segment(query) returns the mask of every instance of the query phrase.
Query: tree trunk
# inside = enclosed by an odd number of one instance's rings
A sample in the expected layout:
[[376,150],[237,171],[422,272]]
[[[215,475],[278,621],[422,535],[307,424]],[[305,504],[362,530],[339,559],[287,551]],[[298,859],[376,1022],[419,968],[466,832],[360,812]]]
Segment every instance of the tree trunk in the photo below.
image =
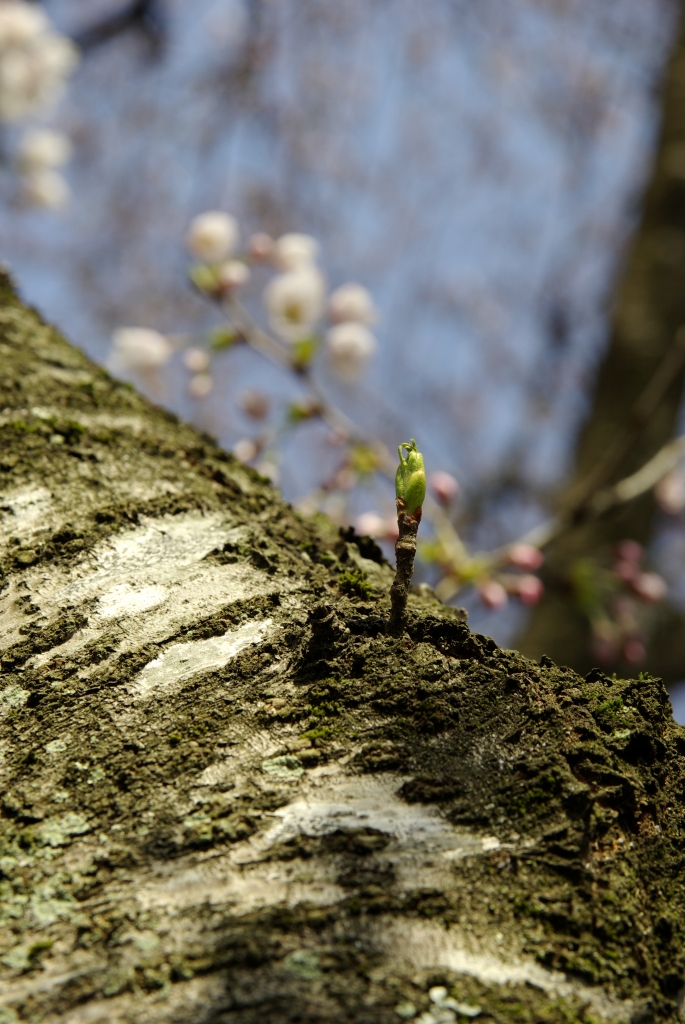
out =
[[676,1019],[685,969],[682,852],[685,732],[673,722],[666,694],[659,680],[623,681],[537,664],[470,632],[454,610],[413,593],[405,635],[386,634],[391,571],[372,542],[298,515],[262,480],[201,435],[109,378],[18,302],[7,278],[0,281],[2,568],[0,599],[2,802],[0,850],[0,1022],[133,1022],[434,1022],[476,1016],[502,1022]]
[[[614,465],[605,483],[627,476],[649,460],[675,433],[683,392],[683,365],[651,416],[641,427],[633,418],[635,402],[666,357],[685,318],[685,28],[684,20],[664,84],[662,129],[642,216],[617,289],[610,345],[599,372],[592,409],[578,443],[575,476],[562,501],[571,501],[611,446],[626,440],[624,455]],[[629,537],[646,545],[650,538],[655,510],[653,495],[649,493],[599,519],[581,521],[550,547],[546,574],[547,598],[535,611],[520,645],[523,652],[538,659],[544,653],[583,672],[597,662],[591,650],[589,624],[576,608],[569,584],[569,572],[578,558],[597,557],[602,561],[613,543]],[[672,680],[685,676],[685,622],[680,614],[665,611],[645,667]]]

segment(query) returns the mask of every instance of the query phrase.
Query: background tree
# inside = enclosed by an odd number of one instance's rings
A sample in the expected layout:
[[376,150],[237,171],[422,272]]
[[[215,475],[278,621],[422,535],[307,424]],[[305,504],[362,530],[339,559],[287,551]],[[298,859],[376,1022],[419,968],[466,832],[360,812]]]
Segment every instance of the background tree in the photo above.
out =
[[[585,672],[598,656],[592,648],[588,621],[571,578],[583,560],[607,566],[613,546],[627,537],[647,546],[656,526],[656,504],[651,491],[599,518],[593,515],[592,499],[598,489],[636,471],[673,437],[679,422],[683,385],[685,305],[685,167],[682,162],[685,151],[685,44],[681,30],[664,84],[662,126],[650,184],[645,197],[640,222],[630,246],[620,278],[613,307],[611,342],[599,371],[591,411],[579,439],[574,476],[560,498],[561,514],[570,517],[570,526],[549,550],[547,583],[548,599],[537,609],[520,643],[522,650],[538,658],[544,652]],[[662,610],[656,617],[656,634],[648,652],[647,667],[671,682],[681,678],[685,664],[681,612]]]

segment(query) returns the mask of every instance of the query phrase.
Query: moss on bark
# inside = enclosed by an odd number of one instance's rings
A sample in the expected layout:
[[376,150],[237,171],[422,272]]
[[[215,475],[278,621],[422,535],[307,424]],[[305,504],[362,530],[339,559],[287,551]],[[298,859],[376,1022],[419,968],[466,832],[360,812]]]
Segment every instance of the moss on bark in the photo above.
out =
[[373,542],[298,515],[261,479],[199,434],[108,377],[22,306],[5,278],[0,287],[3,580],[0,598],[2,813],[0,820],[0,1021],[399,1021],[429,1013],[431,985],[448,988],[443,1020],[474,1015],[503,1022],[675,1019],[685,970],[683,856],[685,732],[672,721],[666,690],[656,679],[623,680],[532,662],[469,631],[457,612],[412,593],[407,635],[396,639],[385,632],[392,573]]

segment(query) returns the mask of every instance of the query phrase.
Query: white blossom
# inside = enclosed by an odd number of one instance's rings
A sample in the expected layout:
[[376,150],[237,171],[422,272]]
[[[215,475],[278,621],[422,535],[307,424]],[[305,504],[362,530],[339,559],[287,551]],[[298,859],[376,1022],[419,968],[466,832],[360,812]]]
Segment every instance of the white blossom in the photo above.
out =
[[263,297],[272,329],[284,339],[294,341],[307,337],[323,314],[325,303],[325,279],[317,268],[310,266],[276,275],[266,286]]
[[369,511],[358,516],[355,522],[355,530],[359,536],[366,536],[377,537],[383,535],[385,528],[385,520],[376,512]]
[[202,373],[206,371],[210,364],[210,354],[206,350],[195,347],[189,347],[183,354],[183,363],[188,370],[194,373]]
[[237,221],[232,215],[219,211],[209,211],[195,217],[192,221],[186,235],[186,245],[191,254],[202,261],[211,262],[218,262],[230,256],[237,246],[239,238],[239,229]]
[[254,440],[247,438],[243,438],[236,443],[232,450],[233,454],[238,461],[245,463],[249,462],[257,455],[258,447]]
[[223,292],[229,292],[244,285],[248,282],[251,275],[250,269],[243,261],[236,259],[231,259],[222,263],[218,269],[218,275],[219,285]]
[[674,470],[661,479],[655,489],[655,497],[662,510],[671,515],[676,515],[685,509],[685,477],[680,470]]
[[356,520],[354,525],[356,531],[359,536],[370,536],[376,538],[394,541],[398,535],[398,528],[397,519],[393,517],[384,518],[376,512],[367,512],[360,515]]
[[50,108],[60,99],[64,91],[66,79],[74,69],[78,61],[78,51],[71,41],[51,28],[43,11],[34,4],[18,0],[0,3],[0,120],[10,122],[32,116]]
[[114,372],[136,372],[143,373],[158,369],[167,362],[173,351],[172,345],[165,336],[154,330],[141,327],[121,327],[114,331],[112,337],[112,348],[107,365]]
[[354,283],[347,283],[334,290],[329,297],[329,316],[334,323],[355,322],[369,325],[376,321],[377,315],[370,292],[362,285]]
[[208,396],[211,392],[213,388],[213,378],[208,372],[201,372],[195,374],[191,379],[188,386],[189,393],[196,399],[202,399]]
[[48,129],[33,129],[24,134],[19,144],[18,151],[18,162],[22,170],[26,172],[34,170],[57,168],[67,163],[71,156],[72,148],[70,140],[64,133]]
[[282,271],[291,271],[313,267],[316,261],[319,250],[318,242],[310,235],[295,233],[289,233],[282,236],[275,241],[273,251],[273,257],[276,264]]
[[0,3],[0,50],[18,46],[23,46],[43,33],[48,29],[48,21],[44,11],[34,3],[16,2]]
[[668,585],[665,579],[657,573],[653,572],[641,572],[632,583],[633,590],[644,600],[650,602],[659,602],[665,599],[668,592]]
[[371,356],[375,353],[377,346],[375,338],[365,325],[355,322],[344,322],[329,329],[326,338],[329,361],[333,370],[341,379],[349,381],[355,380],[362,372]]
[[261,475],[271,481],[272,484],[277,485],[280,480],[280,471],[276,463],[269,459],[266,458],[256,463],[255,468]]
[[23,197],[28,203],[53,209],[63,208],[68,202],[71,195],[68,183],[59,172],[48,168],[43,168],[30,171],[22,177],[23,191]]

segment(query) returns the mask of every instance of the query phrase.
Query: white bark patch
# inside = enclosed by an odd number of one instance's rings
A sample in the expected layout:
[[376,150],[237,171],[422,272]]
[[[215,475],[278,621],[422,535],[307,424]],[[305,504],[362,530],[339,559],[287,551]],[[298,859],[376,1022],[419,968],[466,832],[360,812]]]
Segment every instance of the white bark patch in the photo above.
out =
[[[108,413],[88,413],[75,409],[69,411],[69,419],[81,425],[86,429],[101,428],[130,432],[139,435],[144,429],[146,425],[141,416],[131,415],[119,415]],[[56,407],[33,406],[30,410],[24,410],[41,419],[59,422],[64,419],[64,409]],[[9,421],[9,417],[0,417],[0,424]],[[16,419],[19,411],[13,411],[12,416]]]
[[442,816],[436,807],[419,804],[408,804],[396,795],[404,780],[394,775],[347,776],[340,773],[330,776],[315,768],[309,775],[304,794],[300,798],[275,811],[273,816],[280,820],[263,838],[267,846],[290,839],[298,835],[319,836],[341,829],[354,829],[370,827],[395,839],[398,852],[416,851],[421,846],[431,854],[454,860],[471,853],[481,853],[488,848],[483,839],[470,833],[455,830]]
[[428,969],[443,968],[474,977],[483,983],[502,985],[523,983],[560,998],[576,998],[592,1007],[593,1012],[603,1019],[612,1020],[629,1019],[633,1008],[632,1000],[620,1001],[609,996],[602,988],[589,986],[570,980],[561,972],[547,970],[531,960],[514,955],[503,956],[487,948],[487,940],[472,941],[472,946],[482,948],[469,950],[458,930],[430,922],[384,917],[371,927],[373,939],[391,960],[408,962],[414,970],[418,968]]
[[137,590],[129,584],[124,583],[116,586],[99,598],[97,612],[103,618],[119,618],[129,615],[135,615],[152,609],[163,603],[168,598],[168,592],[164,587],[153,585],[141,588]]
[[272,619],[248,623],[222,636],[172,645],[146,666],[133,681],[132,686],[134,692],[141,697],[162,691],[181,681],[199,673],[220,669],[244,649],[258,643],[271,631]]
[[482,856],[485,852],[482,835],[455,829],[442,816],[437,806],[407,804],[395,794],[405,779],[390,773],[359,776],[346,775],[341,766],[333,765],[305,771],[301,778],[292,780],[293,800],[270,815],[275,819],[271,827],[210,860],[191,863],[186,857],[172,865],[165,864],[136,884],[136,897],[144,908],[175,912],[206,904],[218,906],[229,904],[232,915],[241,916],[267,906],[295,906],[303,902],[329,907],[344,898],[345,892],[337,883],[338,867],[334,855],[322,855],[310,859],[264,860],[278,844],[301,835],[317,838],[342,830],[372,829],[387,836],[387,845],[364,858],[367,866],[393,866],[398,891],[411,892],[418,885],[446,890],[453,888],[459,861],[466,856]]
[[[19,628],[27,622],[20,599],[28,597],[37,620],[45,627],[66,610],[78,610],[87,617],[89,625],[61,646],[34,658],[32,666],[45,665],[56,653],[72,655],[117,623],[122,636],[117,650],[127,650],[146,642],[161,642],[186,625],[195,623],[236,601],[267,593],[274,588],[270,576],[247,563],[220,564],[205,560],[207,555],[227,542],[240,540],[245,528],[232,526],[221,514],[204,515],[195,512],[153,520],[109,538],[70,566],[37,567],[16,578],[0,599],[0,650],[20,639]],[[287,584],[279,581],[279,591],[287,590]]]
[[23,541],[46,529],[50,521],[50,516],[53,509],[52,494],[43,486],[29,486],[0,494],[0,543],[6,544],[10,537],[16,537]]
[[[287,726],[278,731],[264,730],[252,732],[241,727],[239,723],[235,723],[232,730],[234,746],[222,761],[209,764],[193,783],[196,787],[232,785],[240,771],[240,766],[254,762],[255,758],[259,758],[261,770],[269,775],[269,770],[264,768],[264,763],[283,747],[284,736],[290,739],[294,738],[295,730]],[[294,773],[292,778],[298,778],[303,772]],[[337,764],[334,769],[339,770]]]
[[[110,907],[154,911],[154,931],[128,933],[123,963],[131,962],[151,948],[168,954],[203,941],[207,908],[214,908],[225,921],[270,907],[333,906],[349,897],[351,891],[338,883],[340,860],[335,853],[319,852],[315,857],[278,860],[276,843],[297,835],[321,836],[335,831],[366,826],[386,835],[388,843],[364,857],[365,870],[394,868],[394,889],[402,892],[435,887],[445,892],[458,892],[461,884],[459,857],[444,855],[460,851],[462,855],[483,856],[494,849],[493,837],[455,830],[433,805],[406,805],[396,794],[403,778],[389,773],[372,776],[347,776],[342,766],[331,765],[307,771],[291,783],[293,799],[273,815],[274,823],[269,829],[222,852],[196,853],[135,870],[110,893]],[[502,935],[470,931],[467,927],[418,920],[411,916],[361,917],[355,930],[384,956],[375,970],[390,976],[413,976],[417,971],[446,969],[477,978],[486,985],[528,984],[555,997],[576,999],[590,1006],[594,1015],[606,1021],[629,1020],[633,1004],[614,999],[602,989],[582,985],[561,973],[546,970],[524,954],[518,933],[508,933],[505,949]],[[87,831],[87,822],[67,814],[42,824],[41,840],[56,850],[72,835]],[[36,979],[17,978],[6,986],[7,998],[17,999],[19,993],[39,984],[48,987],[62,983],[57,961]],[[93,1002],[70,1012],[65,1018],[73,1022],[110,1019],[115,1000],[107,1001],[106,1016],[100,1017],[101,1004]],[[69,907],[46,892],[51,904],[37,909],[52,921],[69,914]],[[187,824],[209,819],[200,812],[187,818]],[[169,998],[182,999],[182,987],[174,986]],[[169,1020],[167,1004],[159,1020]]]

